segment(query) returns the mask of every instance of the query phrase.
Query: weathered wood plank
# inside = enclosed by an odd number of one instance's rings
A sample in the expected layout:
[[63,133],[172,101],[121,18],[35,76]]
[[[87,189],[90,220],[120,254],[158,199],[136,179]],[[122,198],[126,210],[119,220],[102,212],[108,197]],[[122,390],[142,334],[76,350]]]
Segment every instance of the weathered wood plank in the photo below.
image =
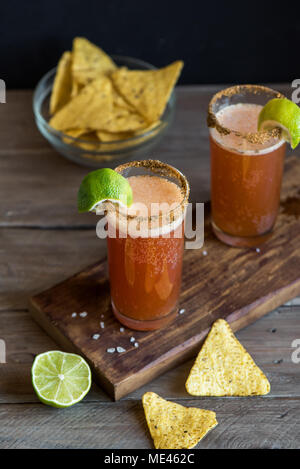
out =
[[1,228],[0,233],[0,252],[1,256],[0,271],[0,310],[26,308],[29,296],[33,293],[50,286],[58,281],[62,280],[89,264],[105,256],[105,241],[98,239],[96,235],[95,229],[87,230],[47,230],[11,229]]
[[65,279],[81,269],[106,255],[106,245],[105,241],[98,239],[94,229],[88,230],[37,230],[0,228],[0,252],[1,256],[0,271],[0,310],[23,309],[27,307],[29,296]]
[[[12,95],[12,112],[15,117],[18,131],[18,139],[8,139],[2,127],[3,144],[0,153],[0,165],[2,173],[2,191],[6,194],[6,198],[0,201],[0,226],[69,226],[92,225],[96,218],[87,214],[78,215],[76,208],[76,196],[79,185],[88,169],[71,163],[56,153],[38,133],[32,118],[27,95],[24,103]],[[208,198],[209,177],[208,170],[208,145],[205,122],[205,114],[209,95],[200,91],[194,93],[178,91],[178,112],[173,126],[169,131],[164,141],[155,151],[155,155],[144,155],[164,160],[187,172],[188,177],[193,177],[193,188],[195,196],[200,200]],[[201,115],[201,136],[198,131],[199,122],[196,113]],[[12,117],[7,124],[9,130],[13,127]],[[194,173],[194,162],[196,158],[198,171]],[[24,196],[20,198],[19,193],[20,185]],[[9,97],[6,109],[10,106]],[[3,120],[0,115],[0,127]]]
[[[86,447],[109,447],[114,448],[153,447],[147,432],[139,399],[144,391],[151,389],[166,397],[191,405],[216,410],[218,414],[219,425],[198,447],[299,447],[299,399],[289,399],[282,396],[299,396],[299,365],[291,363],[291,341],[299,337],[299,299],[293,300],[290,307],[282,308],[237,333],[239,338],[270,378],[272,386],[271,397],[248,399],[199,399],[190,401],[183,387],[191,362],[178,367],[155,380],[118,403],[111,403],[105,393],[95,386],[83,403],[64,411],[48,408],[38,404],[31,388],[30,369],[34,354],[57,347],[55,343],[34,324],[25,310],[28,296],[66,278],[87,265],[102,257],[105,251],[105,243],[97,239],[93,227],[97,223],[94,216],[76,214],[76,194],[79,182],[87,170],[65,160],[52,149],[38,132],[33,121],[30,91],[8,92],[6,105],[0,107],[0,135],[1,139],[0,160],[2,192],[7,196],[0,201],[0,226],[46,228],[61,227],[65,228],[76,227],[75,231],[53,230],[0,230],[1,254],[0,275],[0,337],[7,341],[8,364],[0,364],[0,447]],[[169,162],[184,171],[193,185],[192,199],[203,200],[209,197],[209,162],[205,112],[210,96],[223,86],[181,87],[178,93],[177,112],[174,125],[153,156]],[[290,85],[272,85],[290,98]],[[81,232],[80,228],[92,228]]]
[[[53,150],[47,142],[39,133],[34,122],[31,103],[32,93],[28,91],[9,91],[6,105],[0,107],[0,129],[1,147],[0,151],[1,189],[5,196],[0,199],[0,226],[44,226],[53,227],[80,226],[85,225],[92,227],[96,218],[89,214],[78,215],[76,209],[76,195],[80,182],[88,170],[66,160]],[[185,173],[191,184],[191,199],[195,201],[209,200],[209,147],[206,120],[207,105],[211,97],[221,86],[198,86],[196,87],[179,87],[177,91],[177,106],[174,124],[153,154],[144,156],[160,159],[177,167]],[[275,88],[290,95],[290,85],[279,85]]]
[[[209,328],[216,319],[223,318],[230,322],[234,330],[239,330],[300,293],[300,221],[298,215],[300,204],[299,188],[300,164],[296,158],[289,158],[286,163],[281,203],[282,209],[278,217],[272,238],[261,247],[259,253],[252,249],[233,249],[219,242],[213,234],[208,217],[205,229],[205,247],[207,254],[204,258],[201,250],[187,250],[184,257],[182,286],[179,307],[186,310],[184,317],[179,315],[165,330],[134,334],[141,346],[136,350],[129,341],[130,334],[119,332],[120,326],[111,313],[109,287],[106,270],[106,263],[95,264],[62,283],[31,298],[30,308],[34,318],[65,350],[83,354],[92,366],[95,380],[101,384],[114,399],[119,399],[176,365],[191,357],[196,351],[206,335]],[[100,313],[105,316],[105,328],[101,333],[101,338],[97,344],[90,338],[94,333],[99,332]],[[89,316],[79,323],[71,317],[72,311],[87,311]],[[125,350],[122,356],[105,353],[108,347],[121,345]],[[291,197],[294,201],[292,210],[287,202]]]
[[[0,405],[0,417],[1,421],[0,438],[0,448],[66,448],[70,449],[81,448],[102,448],[111,449],[154,448],[146,424],[141,402],[133,400],[107,404],[95,403],[83,403],[64,410],[47,407],[41,404],[13,405]],[[219,425],[214,429],[198,444],[197,449],[218,448],[298,448],[300,435],[300,399],[253,398],[209,399],[191,399],[184,402],[185,405],[212,410],[216,412]]]
[[[1,257],[0,270],[0,310],[23,309],[27,307],[29,296],[65,279],[76,272],[106,255],[106,242],[97,238],[94,229],[88,230],[37,230],[0,228],[0,253]],[[293,300],[294,304],[300,304],[300,300]]]
[[[271,383],[271,390],[270,397],[300,397],[300,364],[292,363],[291,356],[293,351],[292,344],[293,340],[300,338],[300,306],[296,307],[283,307],[271,313],[238,332],[237,336],[242,343],[267,375]],[[33,359],[36,354],[49,350],[58,349],[57,345],[34,323],[27,311],[0,312],[0,338],[5,339],[7,350],[7,364],[0,364],[0,403],[33,403],[37,401],[31,385],[30,372]],[[124,399],[140,399],[144,392],[150,389],[169,398],[184,400],[191,398],[185,391],[184,384],[193,361],[189,361],[168,372],[129,395]],[[85,400],[92,402],[111,402],[110,398],[95,384]]]

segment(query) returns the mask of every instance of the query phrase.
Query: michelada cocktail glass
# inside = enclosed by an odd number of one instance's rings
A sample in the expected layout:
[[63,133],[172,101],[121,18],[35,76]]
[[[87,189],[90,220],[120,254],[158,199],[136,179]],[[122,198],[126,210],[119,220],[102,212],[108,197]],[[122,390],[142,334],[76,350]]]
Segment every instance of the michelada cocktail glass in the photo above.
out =
[[209,105],[207,121],[210,133],[212,227],[215,234],[220,240],[230,245],[255,247],[267,240],[271,235],[277,216],[279,205],[283,166],[286,147],[279,128],[266,131],[257,131],[258,116],[263,106],[271,99],[284,97],[279,93],[267,87],[255,85],[238,85],[218,92],[212,99]]
[[114,169],[128,179],[133,192],[133,204],[129,209],[113,204],[107,212],[108,228],[108,262],[112,308],[115,316],[123,325],[136,330],[154,330],[165,326],[176,316],[181,283],[183,254],[184,248],[184,219],[189,193],[189,185],[184,175],[174,168],[157,160],[144,160],[146,161],[129,162]]

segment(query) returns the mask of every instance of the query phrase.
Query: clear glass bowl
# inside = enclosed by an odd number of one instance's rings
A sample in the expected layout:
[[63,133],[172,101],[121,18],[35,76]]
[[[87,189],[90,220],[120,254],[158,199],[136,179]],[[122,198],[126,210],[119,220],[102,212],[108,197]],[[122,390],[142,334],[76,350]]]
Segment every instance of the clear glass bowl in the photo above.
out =
[[[97,150],[89,148],[91,141],[80,138],[74,138],[52,128],[48,123],[50,118],[49,109],[49,103],[56,71],[54,67],[40,80],[34,92],[33,99],[33,109],[37,126],[41,133],[57,151],[65,157],[77,163],[87,166],[100,168],[103,167],[114,167],[127,161],[143,159],[153,157],[153,149],[159,143],[173,119],[175,107],[175,94],[173,90],[163,115],[158,125],[143,133],[125,140],[116,140],[103,143],[99,141],[99,146]],[[156,68],[152,65],[140,60],[128,57],[118,56],[111,56],[118,66],[125,66],[129,69],[142,70],[155,70]]]

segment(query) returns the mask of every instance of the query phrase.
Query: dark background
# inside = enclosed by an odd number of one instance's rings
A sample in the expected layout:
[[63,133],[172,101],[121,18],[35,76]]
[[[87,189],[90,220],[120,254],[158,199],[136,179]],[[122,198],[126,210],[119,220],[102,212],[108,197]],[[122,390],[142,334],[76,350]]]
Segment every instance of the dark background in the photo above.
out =
[[213,0],[202,1],[150,0],[109,0],[105,1],[52,0],[46,1],[2,0],[0,15],[0,43],[1,47],[0,78],[4,79],[8,88],[33,88],[41,76],[56,64],[62,52],[71,48],[73,36],[85,36],[111,54],[123,54],[143,59],[157,66],[163,66],[176,59],[182,59],[186,63],[179,83],[192,84],[215,83],[251,83],[291,81],[299,75],[300,4],[284,2],[279,3],[259,1],[232,3]]

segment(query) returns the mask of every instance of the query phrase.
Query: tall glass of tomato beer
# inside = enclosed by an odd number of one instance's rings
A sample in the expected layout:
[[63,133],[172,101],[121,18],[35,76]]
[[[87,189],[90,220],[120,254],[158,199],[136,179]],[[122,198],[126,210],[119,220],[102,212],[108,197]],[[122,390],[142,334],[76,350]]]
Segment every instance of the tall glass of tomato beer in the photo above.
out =
[[131,329],[140,330],[154,330],[165,326],[176,316],[181,283],[184,242],[184,220],[189,194],[189,185],[184,175],[175,168],[156,160],[144,160],[146,161],[129,162],[114,169],[128,179],[133,193],[133,203],[129,209],[117,205],[107,211],[108,229],[108,261],[112,308],[115,316],[120,322]]
[[267,131],[257,131],[258,116],[263,106],[271,99],[284,97],[279,93],[267,87],[255,85],[238,85],[218,92],[212,99],[209,105],[207,122],[210,134],[212,227],[215,234],[221,241],[233,246],[255,247],[266,241],[271,235],[276,219],[279,207],[281,183],[286,145],[281,136],[281,132],[279,128]]

